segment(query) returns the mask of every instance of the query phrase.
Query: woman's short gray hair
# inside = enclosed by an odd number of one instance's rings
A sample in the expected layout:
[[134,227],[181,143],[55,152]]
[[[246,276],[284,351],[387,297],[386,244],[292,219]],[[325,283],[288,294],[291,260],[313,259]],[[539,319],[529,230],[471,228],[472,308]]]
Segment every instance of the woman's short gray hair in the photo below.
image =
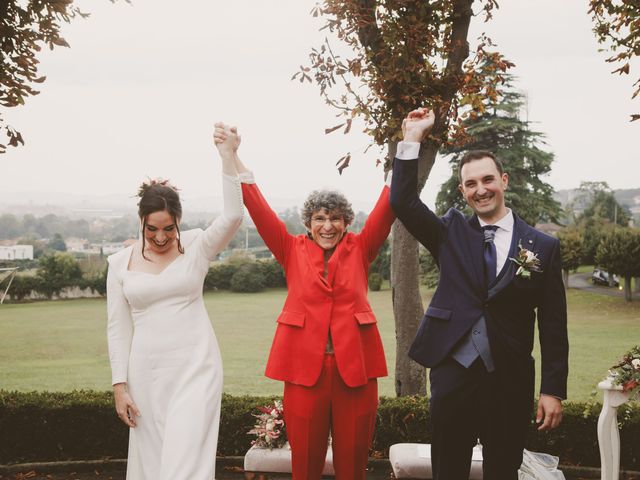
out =
[[304,226],[310,229],[312,214],[320,210],[325,209],[329,212],[336,213],[342,216],[346,225],[351,224],[354,218],[354,213],[351,204],[341,192],[333,190],[314,190],[308,196],[301,210],[301,218]]

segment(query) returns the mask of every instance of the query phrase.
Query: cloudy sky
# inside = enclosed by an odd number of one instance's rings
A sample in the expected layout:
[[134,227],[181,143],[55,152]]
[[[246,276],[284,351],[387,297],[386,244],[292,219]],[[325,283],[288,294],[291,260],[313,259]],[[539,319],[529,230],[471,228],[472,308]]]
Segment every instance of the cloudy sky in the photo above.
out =
[[[315,0],[290,0],[180,1],[156,0],[133,0],[132,4],[87,0],[78,3],[92,17],[64,26],[64,35],[72,47],[42,54],[41,72],[48,77],[39,96],[29,99],[25,107],[6,112],[4,117],[24,134],[27,144],[1,157],[0,190],[17,202],[50,192],[116,196],[127,202],[145,176],[165,176],[181,187],[186,200],[215,196],[219,188],[219,164],[211,139],[213,125],[218,119],[237,125],[244,137],[240,155],[254,171],[267,197],[298,200],[315,187],[332,186],[342,190],[364,209],[377,195],[383,172],[374,165],[375,154],[363,156],[368,139],[362,133],[324,135],[324,128],[335,124],[334,112],[322,102],[316,86],[289,81],[300,64],[306,63],[309,49],[322,43],[325,33],[319,32],[320,22],[309,15]],[[547,137],[549,149],[557,155],[549,181],[557,189],[577,187],[581,180],[603,180],[615,188],[640,187],[640,122],[628,123],[629,114],[640,111],[640,101],[630,101],[632,79],[614,76],[595,42],[585,0],[506,0],[489,24],[474,18],[470,40],[485,30],[516,67],[513,71],[529,99],[529,117]],[[430,204],[448,173],[446,161],[437,162],[423,196]],[[347,151],[353,154],[352,166],[340,177],[333,164]]]

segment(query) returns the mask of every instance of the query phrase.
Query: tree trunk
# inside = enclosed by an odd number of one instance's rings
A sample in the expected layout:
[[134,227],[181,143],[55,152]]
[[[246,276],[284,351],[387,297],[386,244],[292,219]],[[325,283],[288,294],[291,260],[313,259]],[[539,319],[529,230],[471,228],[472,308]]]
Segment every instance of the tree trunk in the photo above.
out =
[[625,275],[624,279],[625,281],[624,291],[625,293],[625,300],[631,303],[632,299],[631,280],[632,277],[629,275]]
[[[423,367],[409,359],[408,354],[409,348],[424,314],[424,310],[419,289],[419,250],[417,242],[399,221],[395,221],[392,230],[391,257],[391,276],[392,298],[396,332],[396,352],[395,383],[397,396],[418,395],[426,395],[426,373]],[[420,192],[433,165],[437,151],[437,147],[429,143],[422,145],[419,159],[418,190]],[[397,144],[391,143],[389,147],[389,157],[394,159]]]
[[569,288],[569,271],[566,269],[562,269],[562,277],[564,285],[564,288],[567,289]]

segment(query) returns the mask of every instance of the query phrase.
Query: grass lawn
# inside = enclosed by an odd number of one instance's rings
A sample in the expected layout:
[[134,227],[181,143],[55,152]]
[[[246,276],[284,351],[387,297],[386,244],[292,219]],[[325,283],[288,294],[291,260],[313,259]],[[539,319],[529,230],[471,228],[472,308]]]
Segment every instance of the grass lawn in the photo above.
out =
[[[0,305],[0,388],[21,391],[37,390],[110,389],[110,380],[105,332],[106,306],[104,299],[81,299]],[[212,292],[205,294],[205,300],[222,352],[225,376],[225,391],[234,394],[261,394],[282,393],[282,384],[262,376],[275,326],[275,319],[284,302],[285,290],[272,290],[257,294],[238,294],[227,292]],[[569,396],[571,400],[586,400],[598,382],[620,355],[640,341],[640,301],[626,303],[621,299],[573,290],[569,290],[570,369]],[[395,338],[389,289],[370,293],[370,301],[377,316],[391,374],[395,359]],[[393,378],[389,377],[380,380],[380,395],[394,395]],[[425,306],[430,293],[425,292]]]

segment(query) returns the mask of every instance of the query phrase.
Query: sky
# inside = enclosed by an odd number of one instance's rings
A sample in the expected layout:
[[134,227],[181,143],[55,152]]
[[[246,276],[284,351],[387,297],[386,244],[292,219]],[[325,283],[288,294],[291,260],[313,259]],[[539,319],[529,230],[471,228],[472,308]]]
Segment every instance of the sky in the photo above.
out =
[[[310,49],[321,44],[327,32],[320,32],[321,21],[309,14],[316,0],[264,0],[204,1],[132,0],[132,4],[87,0],[76,3],[92,16],[63,26],[63,35],[72,47],[43,51],[40,72],[48,76],[39,94],[18,109],[4,110],[5,120],[23,133],[27,144],[0,157],[0,198],[1,202],[22,203],[65,194],[115,198],[134,207],[132,196],[146,176],[170,178],[182,191],[186,207],[215,210],[220,188],[220,163],[211,139],[216,120],[237,125],[242,135],[241,157],[253,171],[266,197],[282,205],[296,205],[314,188],[330,187],[342,190],[360,210],[372,206],[382,184],[383,170],[375,165],[376,151],[362,153],[370,140],[355,125],[351,134],[324,134],[324,129],[336,125],[335,112],[322,102],[317,86],[289,80],[301,64],[306,64]],[[632,77],[611,76],[612,65],[606,63],[592,32],[585,0],[504,0],[488,24],[478,16],[471,21],[470,43],[484,30],[516,66],[511,72],[519,78],[517,86],[528,95],[528,117],[543,134],[556,158],[548,182],[557,189],[576,188],[582,180],[607,181],[612,188],[640,188],[640,122],[629,123],[630,114],[640,112],[640,100],[631,101]],[[439,187],[451,173],[445,159],[437,160],[422,196],[432,206]],[[348,151],[354,158],[341,177],[334,163]]]

